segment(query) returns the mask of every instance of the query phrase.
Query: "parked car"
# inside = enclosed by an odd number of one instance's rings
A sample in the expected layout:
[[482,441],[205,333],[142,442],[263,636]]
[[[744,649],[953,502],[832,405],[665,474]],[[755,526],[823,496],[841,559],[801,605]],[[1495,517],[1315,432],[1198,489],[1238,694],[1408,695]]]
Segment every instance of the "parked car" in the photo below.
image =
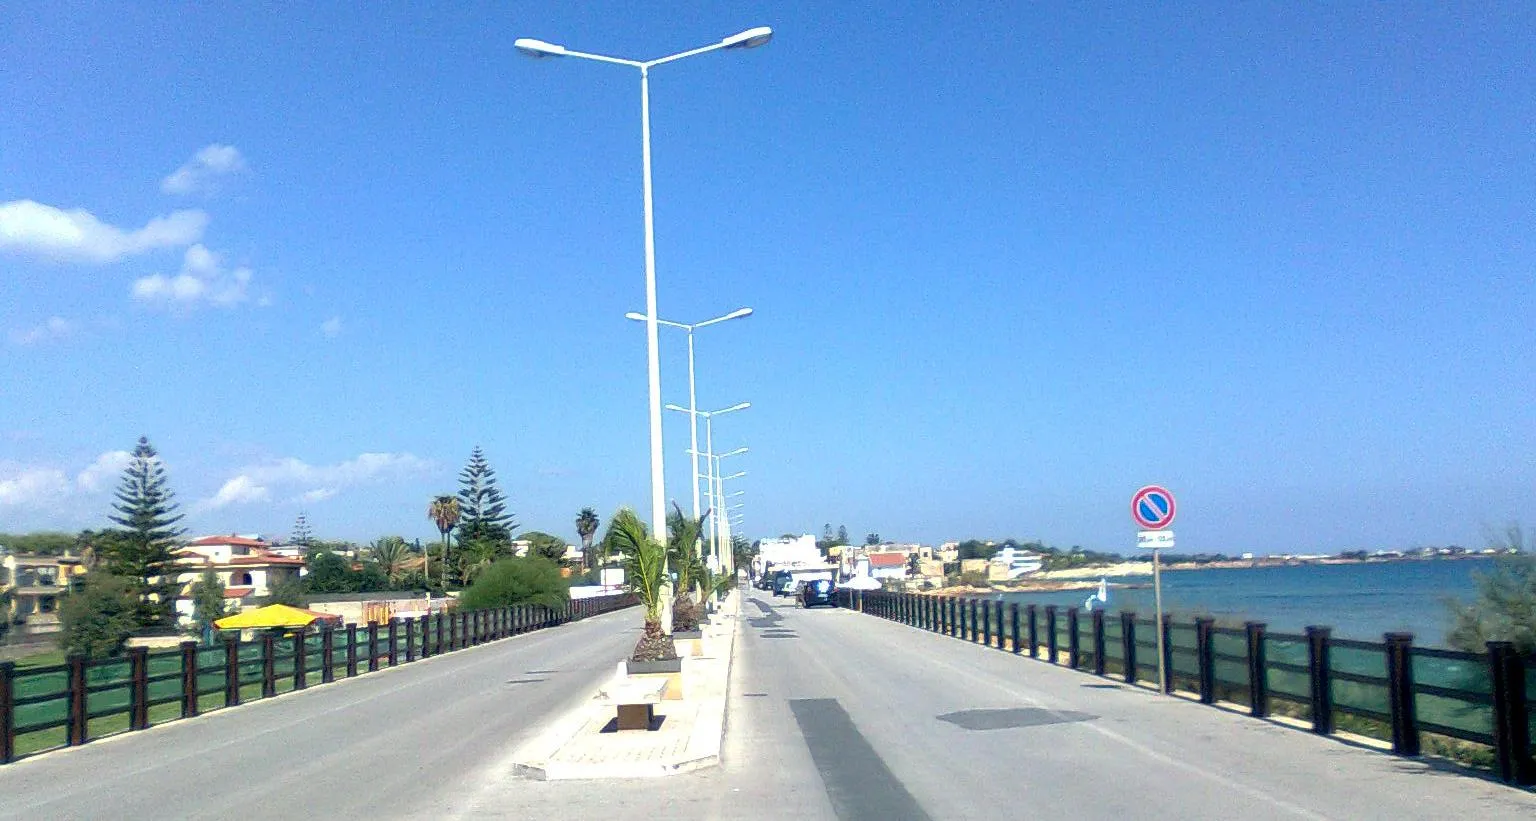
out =
[[815,606],[821,606],[836,607],[834,584],[828,579],[817,579],[806,582],[800,587],[799,602],[802,607],[809,608]]

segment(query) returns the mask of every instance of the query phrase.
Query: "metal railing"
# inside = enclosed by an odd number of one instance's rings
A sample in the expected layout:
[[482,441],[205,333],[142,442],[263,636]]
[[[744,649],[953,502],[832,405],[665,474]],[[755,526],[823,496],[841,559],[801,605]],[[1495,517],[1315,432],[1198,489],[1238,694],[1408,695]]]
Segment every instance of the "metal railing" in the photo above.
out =
[[1491,747],[1496,771],[1507,784],[1536,785],[1536,711],[1536,659],[1519,654],[1509,642],[1489,642],[1485,654],[1414,646],[1411,633],[1387,633],[1381,643],[1334,638],[1329,627],[1308,627],[1304,634],[1270,633],[1262,622],[1246,622],[1243,628],[1218,627],[1210,617],[1180,623],[1167,614],[1162,622],[1165,680],[1158,683],[1156,620],[1128,611],[1083,613],[1071,606],[1023,604],[979,598],[839,590],[839,605],[930,631],[1083,671],[1193,697],[1206,704],[1222,702],[1239,706],[1258,718],[1282,713],[1305,720],[1314,733],[1332,735],[1340,720],[1382,731],[1398,755],[1419,756],[1424,733],[1448,737]]
[[93,739],[266,698],[469,647],[637,605],[634,595],[620,594],[571,601],[559,608],[527,605],[390,619],[387,623],[262,632],[256,641],[245,642],[233,634],[212,647],[185,640],[178,648],[158,651],[132,647],[124,657],[95,661],[72,655],[63,664],[17,670],[14,662],[0,662],[0,764],[62,746],[79,746]]

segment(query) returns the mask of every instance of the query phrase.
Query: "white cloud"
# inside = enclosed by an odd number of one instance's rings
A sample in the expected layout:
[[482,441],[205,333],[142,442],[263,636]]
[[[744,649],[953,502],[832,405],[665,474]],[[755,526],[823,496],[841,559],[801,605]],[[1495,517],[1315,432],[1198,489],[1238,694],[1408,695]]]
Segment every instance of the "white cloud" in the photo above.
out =
[[217,509],[233,504],[244,504],[270,501],[270,491],[248,476],[240,475],[226,481],[214,497],[206,501],[201,507],[208,509]]
[[243,172],[247,167],[243,156],[233,145],[211,144],[202,149],[179,168],[162,180],[160,189],[167,194],[183,195],[195,193],[211,194],[217,190],[217,181],[222,177]]
[[12,331],[10,335],[11,340],[14,344],[26,346],[45,341],[56,340],[67,336],[74,331],[74,324],[60,317],[50,317],[47,321],[37,326],[23,330]]
[[104,223],[85,209],[64,210],[30,200],[16,200],[0,204],[0,250],[10,250],[55,260],[106,263],[159,248],[185,246],[200,240],[208,222],[208,216],[201,210],[183,210],[151,219],[143,228],[129,231]]
[[14,471],[8,476],[0,476],[0,507],[45,507],[69,495],[72,489],[66,474],[59,469],[41,468]]
[[421,474],[434,468],[432,463],[407,453],[364,453],[353,459],[329,465],[312,465],[295,458],[280,459],[249,467],[227,481],[216,495],[200,504],[207,509],[231,504],[270,500],[271,488],[291,488],[298,491],[296,500],[306,502],[316,502],[331,498],[347,488]]
[[106,488],[110,482],[120,476],[132,459],[132,454],[127,451],[118,450],[102,453],[96,460],[77,475],[75,482],[77,487],[83,492],[96,492]]
[[333,488],[319,488],[302,493],[298,498],[299,501],[308,503],[319,502],[334,497],[338,491]]
[[190,308],[204,302],[221,307],[230,307],[247,301],[252,272],[246,266],[227,271],[222,265],[219,256],[201,244],[193,244],[185,253],[181,272],[174,276],[157,274],[141,278],[134,282],[131,289],[132,297],[139,301],[162,306]]
[[320,328],[323,335],[328,338],[335,338],[343,331],[343,324],[340,317],[332,317],[321,324]]
[[10,506],[46,509],[57,506],[60,501],[83,495],[95,495],[107,490],[132,459],[128,451],[109,451],[103,453],[71,479],[65,470],[52,467],[35,467],[0,464],[0,507]]

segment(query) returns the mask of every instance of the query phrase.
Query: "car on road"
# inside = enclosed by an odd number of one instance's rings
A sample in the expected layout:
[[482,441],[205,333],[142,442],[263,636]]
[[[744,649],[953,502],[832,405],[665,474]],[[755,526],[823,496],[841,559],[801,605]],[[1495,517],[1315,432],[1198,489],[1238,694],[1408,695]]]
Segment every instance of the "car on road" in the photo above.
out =
[[775,596],[782,596],[793,595],[795,591],[796,581],[791,573],[785,571],[779,571],[774,577],[772,591]]
[[807,608],[818,606],[836,607],[835,590],[832,580],[824,579],[816,579],[805,582],[801,585],[798,598],[801,606]]

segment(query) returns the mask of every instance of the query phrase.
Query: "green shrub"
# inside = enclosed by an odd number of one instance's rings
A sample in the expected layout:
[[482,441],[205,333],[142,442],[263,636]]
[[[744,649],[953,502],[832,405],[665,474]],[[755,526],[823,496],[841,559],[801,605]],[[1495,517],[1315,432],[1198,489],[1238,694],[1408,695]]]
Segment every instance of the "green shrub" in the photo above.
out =
[[120,652],[134,629],[138,627],[139,596],[134,580],[99,572],[86,574],[84,588],[63,598],[58,614],[63,625],[61,645],[66,652],[82,654],[93,659],[107,658]]
[[553,608],[561,607],[569,600],[568,583],[561,575],[559,565],[543,556],[530,556],[497,560],[476,575],[473,582],[460,598],[461,606],[470,609],[481,609],[516,605],[535,604]]

